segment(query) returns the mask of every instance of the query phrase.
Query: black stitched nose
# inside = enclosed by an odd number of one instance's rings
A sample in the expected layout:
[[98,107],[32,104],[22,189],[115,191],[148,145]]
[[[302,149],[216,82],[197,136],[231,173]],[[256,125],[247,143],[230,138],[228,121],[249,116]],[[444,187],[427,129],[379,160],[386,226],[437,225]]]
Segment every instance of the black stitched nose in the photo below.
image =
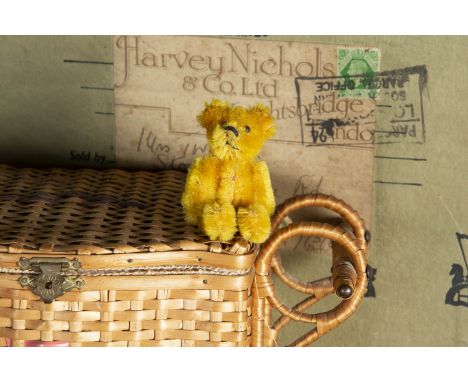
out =
[[231,126],[226,126],[223,128],[227,131],[230,131],[234,133],[237,138],[239,136],[239,132],[238,131],[235,127]]

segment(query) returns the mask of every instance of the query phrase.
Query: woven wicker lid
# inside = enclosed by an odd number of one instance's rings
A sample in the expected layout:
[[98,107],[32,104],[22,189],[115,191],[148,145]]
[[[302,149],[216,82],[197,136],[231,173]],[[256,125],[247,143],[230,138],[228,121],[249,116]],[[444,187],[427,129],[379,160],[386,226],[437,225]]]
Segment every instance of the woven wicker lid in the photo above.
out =
[[156,172],[140,171],[78,169],[74,170],[58,168],[42,169],[23,168],[19,169],[10,166],[0,165],[0,252],[20,253],[33,252],[96,254],[146,252],[176,250],[208,250],[222,252],[250,252],[253,248],[246,242],[238,239],[228,243],[211,242],[198,228],[185,222],[180,201],[185,182],[186,173],[170,170]]

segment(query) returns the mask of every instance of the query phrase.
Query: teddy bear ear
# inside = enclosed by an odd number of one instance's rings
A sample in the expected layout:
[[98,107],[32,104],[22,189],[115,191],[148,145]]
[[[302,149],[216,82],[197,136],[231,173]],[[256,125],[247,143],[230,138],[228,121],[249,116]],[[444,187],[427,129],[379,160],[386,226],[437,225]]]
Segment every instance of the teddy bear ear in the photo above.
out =
[[264,104],[258,103],[257,105],[252,107],[249,111],[255,115],[257,121],[257,125],[262,127],[265,139],[271,138],[275,133],[276,129],[273,116],[271,114],[270,108]]
[[272,120],[273,119],[271,113],[270,108],[262,103],[258,103],[258,104],[249,108],[249,112],[254,114],[259,119],[268,119]]
[[226,113],[232,106],[226,102],[221,101],[217,99],[215,99],[210,102],[205,102],[205,109],[196,117],[201,126],[208,130],[212,130],[221,120],[225,118]]
[[270,115],[271,112],[269,107],[261,103],[258,103],[257,105],[253,107],[256,110],[263,113]]

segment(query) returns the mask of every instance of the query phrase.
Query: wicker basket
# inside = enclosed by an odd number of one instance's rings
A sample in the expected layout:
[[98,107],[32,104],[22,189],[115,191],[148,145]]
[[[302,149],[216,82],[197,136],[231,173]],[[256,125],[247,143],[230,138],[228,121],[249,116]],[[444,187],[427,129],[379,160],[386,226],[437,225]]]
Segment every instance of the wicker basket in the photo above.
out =
[[[273,221],[273,234],[261,248],[238,237],[231,242],[211,242],[195,227],[184,222],[180,201],[186,174],[177,171],[135,172],[115,170],[19,169],[0,165],[0,346],[271,346],[275,344],[278,333],[291,319],[314,324],[312,330],[291,345],[307,345],[338,325],[352,313],[363,297],[367,282],[366,275],[367,249],[364,224],[357,214],[343,202],[325,195],[308,195],[291,199],[279,207]],[[296,235],[322,236],[333,241],[333,273],[329,278],[307,283],[296,280],[285,272],[276,253],[279,245],[285,240]],[[278,228],[292,210],[308,206],[324,206],[336,211],[347,224],[332,226],[320,223],[300,223]],[[311,296],[291,309],[282,304],[275,292],[271,276],[274,271],[288,286]],[[335,291],[344,300],[332,311],[317,314],[305,313],[306,308]],[[277,308],[282,316],[273,324],[271,320],[271,308]]]

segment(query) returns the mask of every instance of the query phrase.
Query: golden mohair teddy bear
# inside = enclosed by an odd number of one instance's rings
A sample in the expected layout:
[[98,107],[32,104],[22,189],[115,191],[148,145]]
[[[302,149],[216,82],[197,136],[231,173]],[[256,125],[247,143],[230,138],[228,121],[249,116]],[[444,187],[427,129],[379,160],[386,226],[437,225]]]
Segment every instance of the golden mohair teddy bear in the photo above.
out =
[[214,99],[211,103],[206,103],[205,108],[196,119],[206,131],[210,149],[209,154],[202,158],[196,158],[189,170],[182,202],[187,222],[199,225],[211,240],[230,241],[238,230],[243,237],[253,243],[263,243],[270,234],[270,217],[275,208],[275,201],[270,179],[268,168],[265,162],[255,160],[265,141],[275,133],[274,121],[268,108],[261,104],[247,108],[236,106]]

